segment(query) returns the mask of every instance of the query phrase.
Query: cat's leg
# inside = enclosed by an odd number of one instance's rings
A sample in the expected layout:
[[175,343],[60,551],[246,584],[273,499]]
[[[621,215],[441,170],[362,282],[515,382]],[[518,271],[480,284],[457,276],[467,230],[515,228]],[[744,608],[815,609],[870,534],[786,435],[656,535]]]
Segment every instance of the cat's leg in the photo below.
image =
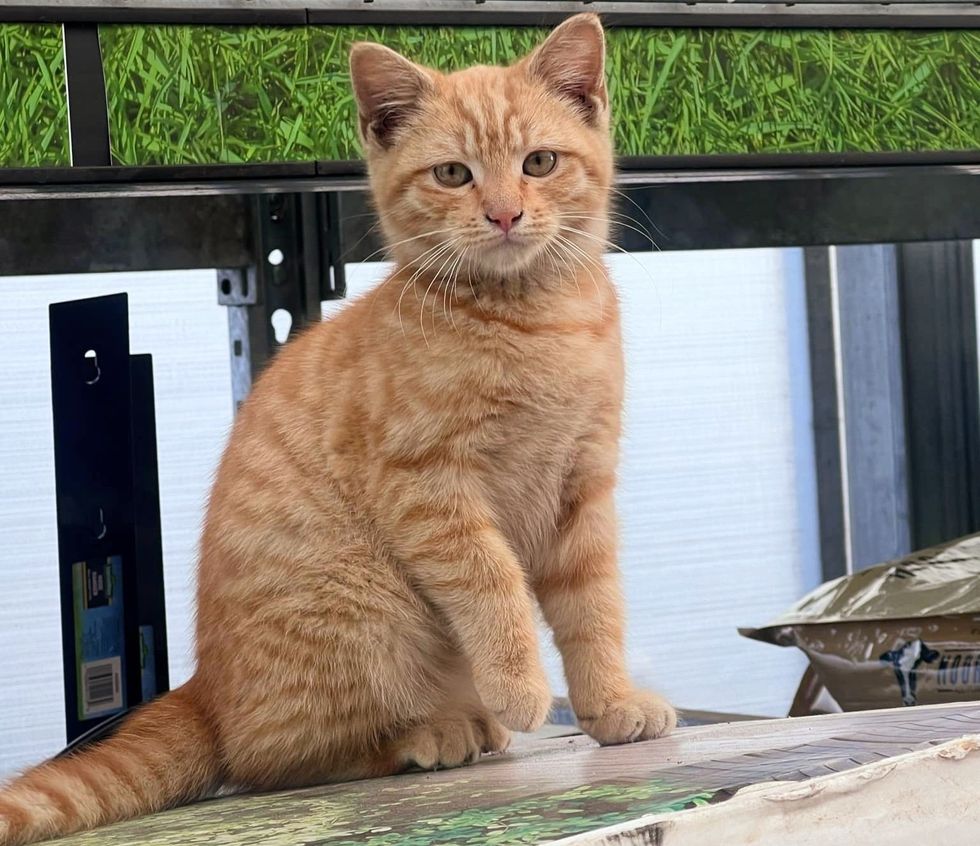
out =
[[540,660],[532,598],[527,590],[524,571],[486,509],[460,492],[457,479],[441,479],[433,472],[425,487],[415,481],[419,474],[412,474],[411,483],[399,488],[388,517],[392,521],[388,538],[412,585],[443,617],[469,665],[478,696],[504,726],[517,731],[533,731],[543,723],[551,706],[551,696]]
[[617,562],[617,526],[613,494],[615,483],[615,449],[603,450],[599,443],[584,451],[580,464],[569,483],[566,507],[556,544],[532,572],[535,592],[562,656],[571,703],[583,729],[602,744],[614,744],[658,737],[672,730],[676,723],[675,711],[662,697],[634,689],[628,677],[625,661],[624,614]]

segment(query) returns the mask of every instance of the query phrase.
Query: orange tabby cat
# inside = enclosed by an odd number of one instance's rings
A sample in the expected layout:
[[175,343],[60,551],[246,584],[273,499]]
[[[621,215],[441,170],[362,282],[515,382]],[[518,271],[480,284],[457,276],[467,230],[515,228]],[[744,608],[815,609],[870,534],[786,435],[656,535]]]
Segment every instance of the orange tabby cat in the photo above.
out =
[[288,344],[260,379],[238,417],[210,499],[200,556],[196,674],[187,684],[135,712],[113,738],[33,769],[0,792],[0,845],[12,846],[151,812],[228,788],[274,788],[389,774],[411,767],[455,767],[507,746],[509,729],[528,732],[542,725],[551,704],[536,637],[535,599],[561,650],[572,703],[583,729],[602,744],[654,738],[673,728],[675,715],[665,700],[633,689],[625,668],[614,505],[623,375],[617,299],[601,261],[613,171],[601,25],[593,15],[566,20],[532,55],[510,68],[476,67],[449,75],[425,69],[376,44],[354,46],[351,67],[372,189],[397,268],[377,289]]

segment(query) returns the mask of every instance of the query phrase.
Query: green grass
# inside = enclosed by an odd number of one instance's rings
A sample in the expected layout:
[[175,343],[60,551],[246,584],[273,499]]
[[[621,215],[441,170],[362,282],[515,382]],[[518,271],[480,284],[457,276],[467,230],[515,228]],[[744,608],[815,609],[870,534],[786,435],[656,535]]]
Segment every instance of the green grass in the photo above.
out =
[[61,26],[0,24],[0,167],[68,165],[70,161],[68,123]]
[[[115,27],[101,29],[114,157],[124,164],[238,162],[357,158],[355,108],[348,84],[347,55],[351,42],[363,38],[385,41],[422,60],[452,66],[505,59],[535,44],[538,34],[530,31],[491,30],[482,34],[474,30],[378,29],[318,27],[301,28]],[[447,56],[446,41],[452,41],[455,55]]]
[[[622,29],[609,32],[609,75],[618,151],[624,155],[980,150],[980,31],[743,30]],[[353,103],[346,72],[349,43],[360,38],[382,41],[420,61],[449,70],[479,62],[504,62],[523,54],[541,38],[543,32],[527,29],[312,27],[282,28],[240,27],[108,26],[101,28],[114,156],[122,164],[231,163],[357,158]],[[52,26],[0,25],[0,166],[47,165],[68,163],[68,139],[60,29]]]
[[[859,31],[855,30],[788,31],[624,29],[609,32],[609,73],[618,151],[625,155],[810,152],[963,150],[980,148],[980,32]],[[378,40],[432,66],[451,69],[477,62],[503,62],[525,53],[543,33],[527,29],[313,27],[296,29],[114,26],[102,28],[114,155],[127,165],[357,158],[354,112],[346,71],[348,46],[356,39]]]
[[612,33],[610,47],[610,91],[616,110],[618,151],[624,155],[675,154],[960,150],[980,148],[980,31],[937,32],[834,30],[756,31],[734,30],[627,30]]

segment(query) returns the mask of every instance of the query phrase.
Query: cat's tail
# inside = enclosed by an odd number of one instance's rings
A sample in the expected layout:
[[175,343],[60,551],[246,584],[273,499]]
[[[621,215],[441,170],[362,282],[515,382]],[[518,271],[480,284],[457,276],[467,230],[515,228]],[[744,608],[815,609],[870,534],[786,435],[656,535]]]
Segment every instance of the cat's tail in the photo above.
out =
[[0,789],[0,846],[20,846],[165,809],[206,796],[216,788],[221,778],[216,738],[192,681],[136,710],[109,739],[35,767]]

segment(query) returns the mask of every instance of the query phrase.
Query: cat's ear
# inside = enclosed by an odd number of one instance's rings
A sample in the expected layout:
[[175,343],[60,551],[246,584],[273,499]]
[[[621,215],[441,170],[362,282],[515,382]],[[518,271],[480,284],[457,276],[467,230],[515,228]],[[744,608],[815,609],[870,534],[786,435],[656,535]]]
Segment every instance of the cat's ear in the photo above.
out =
[[589,123],[595,123],[609,105],[605,81],[605,46],[604,31],[597,14],[586,13],[571,17],[555,28],[550,35],[527,59],[528,72],[548,84],[557,94],[574,102]]
[[352,46],[350,56],[350,73],[355,97],[358,107],[360,134],[363,142],[386,148],[391,146],[394,136],[420,107],[420,102],[433,87],[432,80],[425,69],[418,66],[395,51],[376,43],[360,42]]

